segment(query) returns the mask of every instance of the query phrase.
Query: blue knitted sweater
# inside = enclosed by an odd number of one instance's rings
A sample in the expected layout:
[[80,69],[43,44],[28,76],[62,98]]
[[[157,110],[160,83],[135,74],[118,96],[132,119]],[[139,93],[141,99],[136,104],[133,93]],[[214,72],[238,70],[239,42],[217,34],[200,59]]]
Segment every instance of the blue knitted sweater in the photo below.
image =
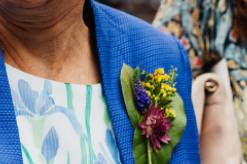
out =
[[[104,95],[105,96],[120,152],[121,160],[124,164],[134,164],[133,153],[133,129],[127,115],[120,87],[120,73],[122,65],[125,63],[133,67],[139,67],[150,72],[159,67],[169,69],[173,66],[178,68],[177,89],[184,102],[187,121],[187,125],[180,143],[175,147],[170,164],[200,164],[198,135],[194,111],[192,106],[191,97],[191,72],[187,55],[178,41],[171,36],[162,34],[143,21],[98,3],[92,0],[87,0],[88,10],[93,13],[95,29],[94,28],[97,47],[97,51]],[[8,81],[4,62],[3,53],[0,49],[0,164],[17,164],[22,163],[22,159],[21,148],[16,120]]]

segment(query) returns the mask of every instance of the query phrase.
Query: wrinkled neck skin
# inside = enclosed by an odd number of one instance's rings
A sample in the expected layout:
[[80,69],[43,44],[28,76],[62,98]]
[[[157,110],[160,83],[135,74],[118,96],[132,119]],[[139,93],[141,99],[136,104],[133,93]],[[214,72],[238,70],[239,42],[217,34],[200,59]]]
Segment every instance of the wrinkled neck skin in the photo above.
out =
[[77,83],[98,83],[98,77],[95,60],[92,54],[92,46],[90,40],[90,34],[88,28],[83,20],[83,12],[84,0],[12,0],[0,0],[0,45],[4,52],[5,62],[13,66],[22,70],[42,77],[60,81],[63,81]]

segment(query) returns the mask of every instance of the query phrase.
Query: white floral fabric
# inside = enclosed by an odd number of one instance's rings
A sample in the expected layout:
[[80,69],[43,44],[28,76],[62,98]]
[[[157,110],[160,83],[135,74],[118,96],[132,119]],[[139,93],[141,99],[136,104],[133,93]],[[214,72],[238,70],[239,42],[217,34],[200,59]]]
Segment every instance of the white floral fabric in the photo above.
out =
[[58,82],[37,77],[16,69],[6,64],[7,73],[9,80],[16,117],[21,145],[24,164],[110,164],[120,164],[119,152],[112,127],[102,93],[102,89],[100,84],[92,85],[81,85]]

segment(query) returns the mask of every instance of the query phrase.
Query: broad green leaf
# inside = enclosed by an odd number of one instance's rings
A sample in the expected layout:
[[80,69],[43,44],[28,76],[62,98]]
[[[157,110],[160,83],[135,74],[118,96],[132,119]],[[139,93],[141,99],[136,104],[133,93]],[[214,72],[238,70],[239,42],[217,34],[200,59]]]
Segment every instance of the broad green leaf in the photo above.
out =
[[146,164],[148,163],[147,146],[147,140],[143,137],[141,133],[141,129],[137,128],[136,127],[134,134],[134,141],[133,145],[134,149],[134,155],[135,163],[138,164]]
[[183,134],[186,124],[186,115],[185,115],[183,102],[181,98],[177,93],[176,95],[172,100],[171,104],[170,105],[176,112],[176,117],[174,121],[172,122],[172,126],[170,130],[169,131],[169,136],[171,140],[169,143],[169,144],[163,146],[161,150],[152,153],[152,163],[155,164],[167,164],[171,158],[172,154],[172,152],[175,147],[179,142]]
[[134,128],[138,128],[141,118],[141,116],[136,108],[134,98],[132,87],[132,84],[135,73],[135,70],[134,70],[129,66],[125,64],[124,64],[121,71],[121,76],[120,78],[121,82],[121,86],[124,99],[126,107],[127,112],[130,120]]

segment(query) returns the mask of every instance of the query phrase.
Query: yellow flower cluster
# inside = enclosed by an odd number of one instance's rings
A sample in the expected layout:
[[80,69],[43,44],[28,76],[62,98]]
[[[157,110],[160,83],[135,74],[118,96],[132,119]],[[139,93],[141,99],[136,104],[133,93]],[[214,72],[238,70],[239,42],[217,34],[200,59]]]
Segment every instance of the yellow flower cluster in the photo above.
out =
[[174,109],[168,108],[166,109],[165,110],[165,117],[169,119],[174,119],[176,117],[176,113]]
[[173,84],[174,84],[173,78],[171,73],[167,74],[163,68],[158,68],[153,74],[149,74],[145,77],[147,77],[142,83],[148,95],[151,99],[154,105],[159,106],[164,112],[165,117],[169,119],[173,119],[176,117],[176,113],[174,109],[169,109],[171,108],[167,107],[167,102],[174,96],[177,91]]
[[144,82],[143,83],[144,88],[147,90],[147,93],[152,100],[158,101],[160,98],[165,97],[172,95],[176,92],[176,88],[170,86],[167,82],[170,78],[171,77],[167,74],[165,72],[163,68],[158,68],[160,69],[155,70],[154,74],[149,74],[148,77],[148,81]]

